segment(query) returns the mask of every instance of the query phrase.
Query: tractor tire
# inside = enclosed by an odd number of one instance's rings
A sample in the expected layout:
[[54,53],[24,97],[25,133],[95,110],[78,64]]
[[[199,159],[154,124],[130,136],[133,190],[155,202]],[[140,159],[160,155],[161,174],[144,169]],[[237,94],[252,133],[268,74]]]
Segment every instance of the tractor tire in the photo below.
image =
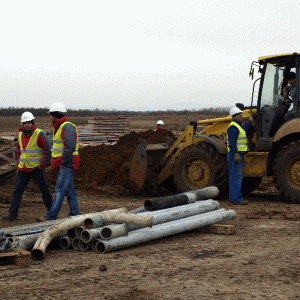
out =
[[273,169],[273,179],[277,189],[281,197],[285,202],[290,203],[300,203],[300,141],[295,141],[290,143],[281,150],[276,157],[275,162]]
[[191,190],[200,189],[211,186],[217,186],[219,189],[219,198],[228,196],[228,167],[226,155],[223,155],[218,152],[214,146],[206,142],[197,142],[184,148],[176,158],[174,164],[174,182],[178,192],[186,192]]
[[252,192],[253,191],[258,187],[262,180],[262,177],[243,177],[242,187],[241,191],[243,196],[245,196]]

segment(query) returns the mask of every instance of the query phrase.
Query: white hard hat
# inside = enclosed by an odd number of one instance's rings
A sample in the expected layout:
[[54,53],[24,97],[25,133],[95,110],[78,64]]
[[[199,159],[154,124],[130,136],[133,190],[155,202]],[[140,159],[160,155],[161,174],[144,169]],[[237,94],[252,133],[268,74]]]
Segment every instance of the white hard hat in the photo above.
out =
[[24,112],[21,117],[21,123],[27,122],[31,121],[35,119],[32,113],[30,112]]
[[161,120],[158,120],[157,123],[158,126],[163,126],[164,124],[165,123]]
[[65,105],[62,103],[56,102],[58,103],[53,103],[49,108],[49,113],[53,112],[57,112],[66,113],[67,111]]
[[238,107],[232,107],[230,110],[229,114],[231,114],[229,115],[235,117],[237,115],[242,113],[242,109],[241,111]]

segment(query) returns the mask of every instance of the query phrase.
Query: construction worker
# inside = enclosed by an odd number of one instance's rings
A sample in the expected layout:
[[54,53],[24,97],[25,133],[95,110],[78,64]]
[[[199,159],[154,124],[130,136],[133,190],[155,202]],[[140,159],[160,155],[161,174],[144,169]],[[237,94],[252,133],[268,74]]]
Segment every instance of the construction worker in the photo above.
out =
[[163,121],[162,120],[158,120],[157,123],[157,128],[153,131],[162,131],[166,129]]
[[13,221],[18,219],[18,212],[21,202],[23,194],[31,178],[37,185],[42,193],[42,198],[45,206],[48,210],[51,208],[53,200],[49,188],[44,172],[45,167],[49,164],[51,156],[51,149],[52,147],[50,141],[45,132],[40,129],[38,129],[34,121],[35,118],[31,112],[24,112],[21,117],[22,126],[18,137],[17,144],[18,163],[17,170],[17,176],[9,209],[9,215],[1,217],[5,220]]
[[65,195],[67,198],[70,210],[68,216],[79,215],[79,211],[76,192],[75,191],[73,176],[79,165],[78,140],[78,135],[76,125],[68,121],[66,114],[67,111],[65,105],[61,103],[53,103],[50,107],[49,111],[52,124],[53,129],[54,127],[53,138],[53,145],[51,161],[51,167],[58,174],[55,190],[55,197],[51,208],[46,215],[36,219],[40,222],[57,219],[58,214],[61,208]]
[[234,107],[230,109],[230,116],[232,116],[232,121],[229,125],[227,131],[227,147],[228,153],[227,157],[229,169],[229,200],[234,204],[248,204],[247,200],[244,200],[241,191],[243,177],[242,174],[244,155],[248,150],[248,147],[246,133],[251,127],[251,124],[253,119],[252,115],[249,119],[245,124],[242,124],[242,111],[238,107]]
[[283,98],[288,102],[286,103],[291,103],[294,105],[290,105],[288,109],[288,111],[284,116],[285,121],[294,118],[296,110],[296,103],[295,99],[296,93],[296,75],[294,72],[290,72],[288,78],[288,84],[283,90]]

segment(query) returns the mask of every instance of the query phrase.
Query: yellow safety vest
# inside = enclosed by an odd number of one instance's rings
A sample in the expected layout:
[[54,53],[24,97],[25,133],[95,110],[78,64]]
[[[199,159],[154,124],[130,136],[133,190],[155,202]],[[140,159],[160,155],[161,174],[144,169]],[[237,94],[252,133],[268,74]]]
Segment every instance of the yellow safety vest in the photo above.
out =
[[[78,136],[76,125],[70,122],[65,122],[63,123],[62,123],[56,133],[53,132],[53,147],[51,151],[52,151],[52,157],[58,157],[62,156],[64,148],[64,143],[62,137],[61,138],[62,129],[65,124],[70,124],[74,126],[76,130],[76,136]],[[80,154],[78,152],[79,147],[78,142],[78,141],[76,141],[75,151],[71,154],[76,155]]]
[[[246,134],[245,130],[237,123],[235,122],[231,122],[228,128],[233,125],[237,127],[239,131],[238,139],[237,140],[237,148],[239,152],[247,152],[248,150],[248,146]],[[227,143],[227,149],[229,153],[230,151],[228,140],[228,136],[226,133]]]
[[22,132],[19,133],[18,141],[20,146],[20,151],[21,153],[18,166],[20,169],[24,168],[24,164],[27,168],[34,168],[40,165],[43,155],[43,149],[37,146],[37,141],[39,133],[43,130],[39,129],[36,129],[32,134],[28,143],[25,150],[23,149],[22,140]]

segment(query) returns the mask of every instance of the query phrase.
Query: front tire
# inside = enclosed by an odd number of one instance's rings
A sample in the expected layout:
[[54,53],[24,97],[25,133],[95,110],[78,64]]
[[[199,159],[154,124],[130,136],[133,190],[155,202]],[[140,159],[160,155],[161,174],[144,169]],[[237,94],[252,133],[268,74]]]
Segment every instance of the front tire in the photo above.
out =
[[218,186],[220,197],[224,197],[228,188],[228,168],[226,156],[219,153],[214,146],[206,142],[197,142],[185,147],[177,157],[174,164],[174,182],[178,192],[186,192],[191,190],[200,189],[211,186]]
[[273,171],[273,176],[274,182],[279,193],[281,197],[285,202],[292,203],[300,203],[300,141],[292,142],[283,148],[276,157],[274,166]]

